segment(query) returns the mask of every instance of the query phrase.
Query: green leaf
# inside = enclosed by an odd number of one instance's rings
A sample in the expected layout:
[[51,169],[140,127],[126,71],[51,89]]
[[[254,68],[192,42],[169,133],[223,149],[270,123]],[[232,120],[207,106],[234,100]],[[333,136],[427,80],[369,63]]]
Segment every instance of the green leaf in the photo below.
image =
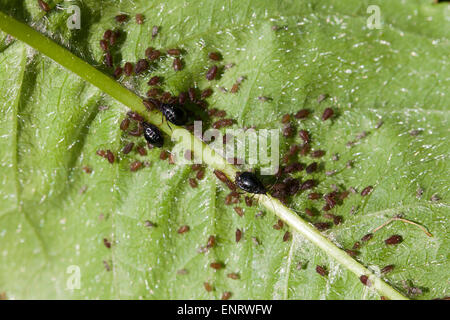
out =
[[[429,299],[448,295],[448,157],[448,106],[449,68],[445,58],[449,48],[445,5],[433,5],[429,2],[331,1],[282,2],[262,1],[256,5],[248,0],[233,3],[192,1],[182,5],[177,1],[123,3],[120,7],[113,1],[82,1],[82,29],[69,31],[66,26],[67,13],[55,9],[43,19],[35,1],[0,1],[0,9],[25,22],[39,21],[38,28],[96,67],[102,68],[102,55],[98,43],[105,29],[116,27],[113,17],[119,12],[144,13],[146,22],[139,26],[132,19],[121,27],[127,39],[119,46],[123,61],[137,61],[148,46],[165,49],[179,47],[185,50],[183,72],[173,72],[171,58],[161,62],[153,73],[164,77],[164,90],[177,94],[196,84],[201,88],[214,87],[214,94],[207,102],[237,120],[237,127],[281,128],[280,117],[306,107],[314,111],[311,118],[296,125],[312,132],[313,148],[326,150],[322,171],[312,176],[320,181],[318,192],[328,193],[333,183],[341,188],[375,186],[370,196],[351,195],[335,212],[345,220],[325,234],[342,248],[351,248],[360,238],[398,213],[426,227],[435,237],[429,238],[417,227],[397,221],[375,233],[374,238],[362,246],[356,259],[376,272],[385,265],[394,264],[396,269],[382,278],[408,296],[407,284],[423,291],[413,298]],[[261,207],[244,208],[245,216],[241,218],[223,201],[228,192],[209,169],[197,189],[190,188],[187,179],[195,175],[188,166],[171,165],[159,159],[159,150],[152,150],[145,158],[135,153],[124,155],[112,166],[94,153],[99,149],[110,149],[117,153],[131,139],[117,128],[127,108],[19,41],[1,45],[0,68],[1,147],[0,152],[0,289],[10,298],[220,298],[225,290],[242,299],[376,299],[380,297],[366,287],[346,268],[298,234],[289,242],[282,242],[283,232],[272,229],[278,219],[268,211],[263,218],[254,217]],[[223,73],[220,79],[209,84],[204,75],[211,63],[206,54],[215,50],[222,52],[223,64],[233,62],[235,67]],[[310,222],[326,221],[323,217],[310,218],[304,214],[304,208],[324,205],[310,201],[303,192],[288,204]],[[382,30],[369,30],[366,25],[368,4],[379,4],[383,23]],[[81,289],[67,290],[68,266],[79,266],[81,273]],[[223,93],[217,87],[230,88],[239,76],[247,77],[237,94]],[[143,96],[149,74],[127,85]],[[150,161],[152,165],[132,174],[128,167],[135,159]],[[321,122],[321,112],[330,105],[339,113],[333,121]],[[217,246],[206,253],[198,253],[198,248],[205,245],[210,234],[217,236]],[[394,233],[404,236],[401,245],[387,247],[383,241]],[[348,149],[347,142],[365,130],[369,134]],[[244,230],[244,239],[236,245],[234,238],[236,227]],[[324,278],[315,272],[316,265],[324,265],[330,273]],[[215,260],[224,263],[226,269],[215,271],[208,265]],[[152,25],[161,25],[161,33],[152,41]],[[176,232],[181,225],[190,225],[190,231],[182,236]],[[207,281],[216,288],[209,294],[202,286]],[[325,93],[331,97],[319,104],[316,97]],[[114,242],[110,250],[103,245],[104,237]],[[239,281],[226,277],[231,272],[240,273]],[[144,226],[147,219],[157,224],[153,229]],[[82,166],[93,167],[92,174],[83,173]],[[420,200],[415,196],[418,188],[425,190]],[[271,101],[259,102],[258,96],[272,97]],[[339,162],[330,160],[335,152],[340,154]],[[345,168],[348,160],[354,161],[353,169]],[[298,139],[285,141],[284,150]],[[338,170],[332,177],[323,173],[331,170]],[[410,135],[411,130],[420,130],[419,136]],[[257,237],[261,245],[255,245],[251,237]],[[441,201],[429,200],[437,193]],[[380,118],[385,124],[374,129]],[[105,271],[104,261],[113,269]],[[189,271],[184,275],[176,272],[181,269]],[[300,161],[309,163],[314,160],[305,158]],[[103,104],[110,108],[99,112]]]

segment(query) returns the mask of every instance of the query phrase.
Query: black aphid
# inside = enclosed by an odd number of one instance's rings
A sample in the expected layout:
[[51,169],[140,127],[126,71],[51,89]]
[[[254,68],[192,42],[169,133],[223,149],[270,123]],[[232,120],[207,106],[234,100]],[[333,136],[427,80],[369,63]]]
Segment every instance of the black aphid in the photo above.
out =
[[249,193],[258,194],[266,194],[267,192],[266,188],[264,186],[253,173],[249,172],[241,172],[236,174],[236,177],[235,182],[238,187],[243,190]]
[[162,134],[158,128],[154,125],[149,123],[143,122],[144,130],[144,136],[146,140],[146,141],[154,146],[161,148],[162,147],[164,143],[164,139]]
[[178,126],[185,125],[187,121],[187,116],[185,111],[180,105],[176,104],[167,103],[163,103],[155,99],[149,99],[153,104],[157,106],[166,119],[168,121]]

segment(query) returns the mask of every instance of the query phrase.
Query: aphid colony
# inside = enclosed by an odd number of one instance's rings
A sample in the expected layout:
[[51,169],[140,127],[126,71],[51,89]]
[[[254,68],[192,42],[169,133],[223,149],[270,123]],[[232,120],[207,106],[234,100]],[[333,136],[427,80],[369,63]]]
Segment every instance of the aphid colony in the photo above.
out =
[[[276,174],[276,181],[269,191],[253,172],[238,172],[233,183],[225,173],[215,170],[214,175],[229,188],[230,192],[225,199],[226,206],[239,204],[242,193],[257,194],[270,194],[286,204],[291,196],[316,188],[319,182],[314,179],[298,180],[291,175],[304,170],[309,175],[321,170],[321,165],[316,161],[306,165],[297,161],[290,161],[299,157],[309,156],[314,159],[319,159],[327,155],[325,150],[311,150],[312,139],[309,131],[302,129],[297,132],[303,144],[299,145],[292,145],[282,159],[283,165]],[[189,115],[184,106],[190,103],[207,110],[208,117],[223,118],[213,122],[212,127],[218,129],[233,125],[234,119],[225,119],[226,111],[209,108],[205,100],[213,94],[212,88],[208,88],[200,92],[195,87],[174,97],[170,92],[162,92],[159,87],[163,79],[154,75],[147,81],[150,88],[143,103],[148,110],[158,109],[169,125],[184,126],[189,130],[193,129],[188,124]],[[120,30],[105,30],[99,46],[104,53],[104,62],[116,79],[144,74],[150,68],[150,64],[158,62],[163,54],[160,50],[150,47],[145,50],[145,58],[139,59],[136,63],[126,62],[123,66],[115,65],[111,51],[121,37]],[[120,129],[132,136],[139,137],[143,135],[149,149],[164,147],[164,137],[158,127],[145,121],[143,117],[135,112],[130,111],[120,124]],[[323,200],[323,217],[338,225],[343,222],[342,217],[328,212],[341,203],[352,193],[356,193],[356,189],[340,190],[336,187],[325,195],[312,191],[307,195],[308,199],[315,201]],[[283,135],[287,138],[293,138],[296,128],[290,123],[294,119],[302,122],[310,116],[311,110],[302,109],[292,115],[288,114],[282,116],[281,121],[284,126]],[[173,48],[166,50],[166,54],[173,57],[173,69],[178,72],[185,67],[181,57],[183,53],[182,49]],[[201,165],[193,164],[192,168],[196,178],[189,178],[189,187],[198,188],[198,180],[205,178],[205,170]],[[129,154],[134,148],[142,156],[148,155],[145,146],[129,142],[122,149],[122,154]],[[373,234],[369,233],[354,244],[352,249],[344,249],[349,255],[356,256],[362,244],[372,239]],[[204,75],[209,82],[217,78],[222,69],[214,63]],[[112,164],[117,160],[112,150],[98,150],[97,154]],[[331,121],[335,115],[334,109],[327,107],[319,118],[323,121]],[[404,239],[399,235],[394,235],[385,240],[385,244],[389,246],[401,243]],[[200,248],[200,252],[213,248],[218,241],[212,234],[208,239],[205,247]],[[134,160],[130,165],[130,171],[136,171],[151,164]],[[317,222],[313,225],[320,231],[325,231],[332,226],[332,222]],[[165,150],[161,150],[160,159],[174,163],[173,155]],[[231,88],[230,93],[237,93],[245,77],[239,77]],[[218,52],[210,52],[207,57],[214,62],[222,61],[222,55]],[[121,14],[115,17],[116,23],[123,24],[129,20],[129,15]],[[305,208],[305,214],[309,217],[314,217],[320,214],[315,208]],[[210,262],[211,269],[218,270],[226,267],[221,261]],[[317,265],[315,269],[320,276],[327,276],[328,272],[324,266]],[[373,186],[367,186],[359,193],[364,197],[370,195],[373,190]],[[243,230],[235,229],[235,242],[239,243],[243,238]],[[189,225],[182,225],[176,232],[181,235],[190,231]],[[365,286],[371,286],[370,280],[367,275],[361,275],[360,280]],[[51,10],[46,2],[38,0],[39,7],[46,12]],[[145,20],[143,14],[136,14],[136,24],[143,24]],[[276,230],[283,230],[284,224],[281,219],[272,227]],[[385,274],[394,270],[394,265],[387,265],[380,271]],[[245,210],[237,205],[234,210],[240,217],[244,216]],[[253,206],[253,198],[245,195],[245,203],[247,207]],[[204,282],[204,287],[207,292],[213,292],[214,288],[209,282]],[[285,231],[282,241],[290,241],[292,237],[290,231]],[[240,280],[239,274],[234,272],[227,275],[229,279]],[[158,35],[160,27],[154,26],[152,30],[152,39]],[[193,152],[188,149],[185,154],[186,159],[193,159]],[[228,291],[223,293],[222,299],[229,299],[232,294]],[[262,102],[271,101],[269,97],[262,96],[257,99]],[[318,104],[327,99],[327,95],[319,95]],[[113,244],[105,238],[104,244],[109,250]],[[255,245],[261,245],[259,238],[251,237]],[[145,226],[151,228],[157,225],[147,220]],[[86,166],[82,169],[87,173],[91,173],[92,169]],[[223,67],[224,71],[234,66],[234,64],[228,64]],[[105,268],[109,271],[112,267],[104,260]],[[333,161],[339,161],[339,155],[333,155]],[[177,274],[186,274],[188,270],[182,269]],[[260,212],[254,218],[262,217],[264,213]],[[351,169],[352,163],[348,162],[346,167]],[[325,175],[332,175],[336,172],[330,171]],[[235,163],[237,159],[231,159],[230,163]],[[221,87],[221,91],[228,92],[225,88]],[[224,136],[225,144],[228,136]]]

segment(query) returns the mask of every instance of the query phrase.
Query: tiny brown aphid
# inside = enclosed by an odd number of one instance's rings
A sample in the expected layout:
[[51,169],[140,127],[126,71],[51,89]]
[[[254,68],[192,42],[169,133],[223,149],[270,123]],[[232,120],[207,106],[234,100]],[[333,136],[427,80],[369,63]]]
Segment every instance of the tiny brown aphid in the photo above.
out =
[[92,169],[91,168],[87,166],[83,166],[82,170],[86,173],[88,174],[92,173]]
[[416,198],[421,199],[422,195],[423,195],[424,191],[423,189],[419,187],[416,191]]
[[283,129],[283,136],[289,138],[287,137],[292,137],[294,134],[294,130],[293,126],[292,126],[290,124],[286,125]]
[[253,201],[251,197],[247,196],[245,196],[245,202],[248,207],[252,207]]
[[352,257],[358,256],[357,255],[358,253],[356,251],[348,249],[345,249],[345,252]]
[[140,161],[135,161],[130,164],[130,171],[134,172],[137,171],[142,167],[143,163]]
[[244,215],[244,212],[242,208],[238,207],[234,207],[235,212],[241,217]]
[[385,244],[388,245],[395,245],[401,243],[403,240],[402,236],[398,235],[394,235],[385,240]]
[[369,233],[365,235],[361,238],[361,241],[366,242],[372,239],[373,238],[373,234],[371,233]]
[[184,105],[186,102],[188,95],[186,92],[180,92],[178,99],[178,101],[180,105]]
[[97,155],[102,157],[106,157],[106,151],[104,150],[97,150],[96,153]]
[[196,101],[196,92],[195,88],[189,88],[188,91],[189,98],[192,102]]
[[348,197],[349,193],[348,191],[344,191],[339,194],[339,199],[342,200],[346,199]]
[[152,77],[148,82],[149,87],[150,86],[154,86],[159,84],[160,82],[160,77],[156,76]]
[[210,267],[216,270],[222,269],[223,268],[223,264],[220,262],[212,262],[210,265]]
[[152,47],[148,47],[145,51],[145,56],[150,60],[152,59],[150,59],[152,52],[156,49]]
[[234,191],[236,190],[236,186],[228,178],[224,173],[218,170],[214,170],[214,173],[219,180],[225,183],[230,190]]
[[128,110],[127,115],[129,118],[134,120],[138,122],[143,122],[144,120],[144,118],[138,113],[133,111],[129,111]]
[[317,99],[317,102],[320,103],[325,100],[328,96],[327,94],[320,94]]
[[189,183],[192,188],[197,188],[198,186],[198,184],[196,180],[197,179],[191,178],[189,179]]
[[231,119],[222,119],[213,123],[213,125],[212,125],[214,129],[219,129],[225,127],[231,126],[233,124],[233,120]]
[[284,173],[292,173],[302,171],[304,169],[304,165],[303,164],[298,162],[295,162],[285,167],[283,170]]
[[389,265],[385,266],[385,267],[381,269],[381,273],[385,274],[390,272],[393,271],[394,267],[394,265]]
[[115,157],[113,153],[109,150],[107,150],[106,153],[106,157],[109,163],[113,164],[115,159]]
[[334,112],[333,109],[329,108],[326,108],[323,113],[322,118],[323,121],[325,121],[329,119],[333,116]]
[[300,149],[300,146],[298,145],[292,145],[289,150],[288,153],[289,156],[293,156],[297,154]]
[[169,164],[173,165],[174,163],[175,165],[175,155],[172,153],[170,153],[169,156],[169,162],[168,160]]
[[209,69],[208,70],[206,74],[206,79],[210,81],[215,79],[218,71],[218,67],[214,65],[215,66],[213,66]]
[[152,61],[159,59],[161,55],[161,52],[158,50],[152,50],[150,54],[148,56],[149,60]]
[[43,10],[43,11],[48,12],[50,11],[50,7],[47,2],[46,2],[42,0],[38,0],[39,7]]
[[204,282],[204,287],[207,292],[209,292],[213,291],[213,287],[208,282]]
[[311,155],[312,157],[317,158],[323,157],[325,155],[325,151],[323,150],[316,150],[312,152]]
[[440,196],[437,194],[433,194],[430,199],[432,202],[436,202],[441,200]]
[[201,94],[201,98],[204,99],[210,97],[212,95],[213,91],[211,88],[206,88],[208,89],[203,90]]
[[[161,90],[158,88],[152,88],[147,92],[147,96],[150,98],[154,98],[158,96],[160,94]],[[150,102],[151,101],[144,100],[143,102],[145,106],[146,106],[149,111],[156,109],[158,109],[157,108],[154,103]]]
[[178,71],[182,70],[182,63],[180,59],[179,58],[175,58],[173,62],[173,69],[176,71]]
[[145,59],[141,59],[136,63],[135,72],[137,74],[139,74],[147,70],[148,70],[149,66],[148,61]]
[[104,60],[106,65],[111,68],[113,67],[113,58],[110,52],[106,52],[105,56],[105,60]]
[[203,180],[204,176],[205,176],[205,172],[204,169],[201,169],[197,172],[196,177],[198,180]]
[[116,68],[114,72],[114,76],[116,80],[117,79],[121,76],[123,72],[123,68],[119,66],[117,67]]
[[124,66],[124,72],[126,76],[131,76],[133,73],[133,64],[129,62],[126,62]]
[[298,119],[302,119],[306,118],[309,114],[309,111],[307,109],[304,109],[300,110],[293,116]]
[[300,150],[300,154],[303,156],[307,155],[310,151],[311,148],[309,144],[308,143],[304,143],[301,147]]
[[211,117],[215,116],[218,110],[215,108],[211,108],[210,110],[209,108],[207,112],[210,117]]
[[130,122],[129,118],[124,118],[126,119],[123,119],[120,125],[120,129],[123,131],[126,131],[128,129]]
[[232,294],[230,293],[232,292],[224,292],[221,298],[221,300],[226,300],[230,299]]
[[315,215],[313,211],[311,209],[307,208],[306,207],[305,212],[308,216],[313,217]]
[[318,166],[317,162],[312,162],[314,163],[309,164],[306,168],[305,170],[307,174],[310,174],[316,171],[317,171]]
[[290,114],[286,114],[284,115],[283,116],[281,122],[284,124],[288,123],[290,120],[290,116],[291,118]]
[[117,31],[112,32],[111,36],[109,38],[109,42],[110,46],[114,46],[118,40],[116,39],[120,37],[120,32],[116,30]]
[[163,160],[167,160],[167,159],[169,155],[167,151],[166,150],[162,150],[160,154],[160,159]]
[[361,196],[365,196],[369,194],[370,194],[373,189],[373,187],[371,186],[369,186],[365,188],[361,191]]
[[309,133],[305,130],[300,130],[299,133],[299,137],[303,139],[302,140],[306,143],[309,143],[310,141]]
[[144,226],[148,228],[156,227],[156,224],[151,222],[152,221],[147,220],[144,222]]
[[103,35],[103,39],[105,40],[108,40],[108,42],[113,33],[112,30],[109,29],[105,31]]
[[291,238],[291,233],[288,231],[286,231],[283,237],[283,241],[286,242],[290,240]]
[[359,249],[361,246],[360,242],[356,241],[358,242],[355,242],[352,248],[355,250]]
[[215,114],[216,117],[218,117],[222,118],[226,116],[227,114],[225,110],[218,110]]
[[116,16],[115,17],[116,22],[121,23],[126,22],[128,20],[129,16],[125,14],[121,14]]
[[236,229],[236,242],[237,242],[241,241],[242,235],[242,231],[240,229]]
[[137,137],[141,136],[143,133],[144,128],[143,127],[142,122],[139,122],[135,130],[131,131],[128,132],[129,135]]
[[171,49],[167,50],[167,53],[172,56],[179,56],[181,54],[181,50],[179,49]]
[[103,265],[104,263],[105,270],[109,272],[111,269],[111,268],[108,262],[104,260],[103,261]]
[[262,102],[266,102],[272,100],[272,98],[265,96],[258,96],[257,99]]
[[227,277],[231,279],[236,280],[240,279],[240,278],[239,274],[235,273],[230,273],[226,275],[228,276]]
[[333,218],[333,222],[335,225],[339,225],[343,222],[343,218],[340,216],[334,216]]
[[145,148],[141,146],[140,145],[137,149],[138,153],[142,156],[146,156],[147,154],[147,152]]
[[321,266],[317,265],[316,268],[316,272],[322,276],[326,276],[327,274],[327,272],[325,268]]
[[105,40],[100,40],[100,46],[102,50],[106,52],[108,49],[108,42]]
[[159,31],[159,27],[157,26],[153,26],[152,31],[152,38],[155,38],[157,35]]
[[214,247],[216,238],[214,237],[216,236],[211,235],[208,239],[208,241],[206,246],[207,248],[211,248]]
[[177,271],[177,274],[181,275],[185,275],[188,274],[188,270],[184,269],[181,269]]
[[214,61],[220,61],[222,58],[221,54],[217,52],[212,52],[208,54],[209,59],[210,59]]
[[330,227],[330,223],[324,222],[318,222],[320,223],[315,223],[314,225],[319,231],[323,231],[329,229]]
[[143,24],[144,20],[144,18],[143,14],[136,14],[135,19],[137,24]]
[[189,231],[190,229],[190,227],[186,225],[184,225],[180,227],[177,232],[179,233],[177,234],[183,234]]
[[316,184],[314,180],[310,179],[311,180],[306,180],[300,187],[300,189],[304,191],[305,190],[307,190],[313,188],[315,185]]
[[104,237],[103,242],[106,248],[110,249],[111,247],[111,243],[106,237],[105,239]]
[[359,277],[361,278],[360,279],[361,283],[362,283],[366,286],[371,286],[371,283],[368,277],[369,276],[363,275]]

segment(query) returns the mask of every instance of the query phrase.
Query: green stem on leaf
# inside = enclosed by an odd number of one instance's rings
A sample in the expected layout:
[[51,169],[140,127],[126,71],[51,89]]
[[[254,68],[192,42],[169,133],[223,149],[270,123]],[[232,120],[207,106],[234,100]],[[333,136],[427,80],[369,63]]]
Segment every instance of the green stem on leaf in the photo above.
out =
[[[186,149],[192,149],[195,155],[203,154],[203,161],[211,167],[221,170],[233,180],[238,170],[207,145],[183,128],[171,125],[172,129],[165,124],[161,124],[161,114],[156,111],[149,113],[142,103],[142,98],[127,89],[110,77],[95,68],[69,51],[27,25],[20,22],[0,11],[0,29],[27,44],[106,93],[132,110],[146,116],[147,120],[158,126],[173,139],[173,129],[176,128],[177,136],[176,140],[180,141]],[[365,275],[369,277],[371,288],[376,289],[380,294],[388,299],[408,299],[361,264],[352,258],[343,250],[339,248],[311,225],[298,216],[295,212],[283,205],[279,200],[267,195],[258,195],[259,202],[289,225],[297,232],[309,240],[352,272],[358,277]]]

